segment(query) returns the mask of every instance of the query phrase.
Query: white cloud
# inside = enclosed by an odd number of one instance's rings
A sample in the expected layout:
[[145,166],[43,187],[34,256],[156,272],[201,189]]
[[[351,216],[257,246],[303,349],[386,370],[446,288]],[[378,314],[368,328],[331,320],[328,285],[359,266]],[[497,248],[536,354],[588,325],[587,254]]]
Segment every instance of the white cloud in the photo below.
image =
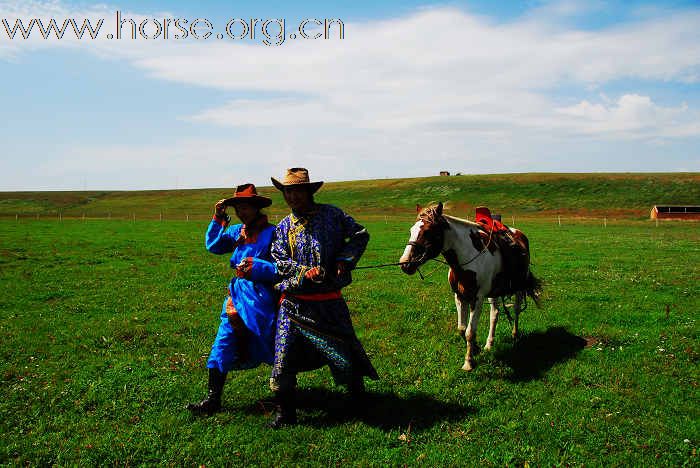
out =
[[[656,105],[654,94],[630,89],[616,96],[602,91],[606,83],[635,79],[648,82],[696,84],[700,81],[700,9],[669,12],[594,31],[574,29],[562,18],[605,8],[603,3],[568,1],[549,4],[509,23],[497,23],[454,7],[429,7],[398,18],[345,24],[345,40],[313,41],[288,40],[280,47],[265,47],[258,42],[186,41],[33,40],[0,42],[0,60],[39,48],[72,47],[105,58],[123,60],[153,78],[252,96],[204,106],[193,116],[175,116],[179,119],[245,129],[245,136],[215,143],[185,141],[163,146],[101,149],[119,167],[157,167],[167,161],[180,163],[179,170],[197,174],[192,154],[220,165],[233,145],[239,154],[264,155],[272,165],[322,162],[329,178],[369,177],[385,168],[389,176],[399,153],[408,167],[402,174],[434,169],[435,160],[480,167],[486,173],[494,155],[511,168],[544,170],[532,139],[567,141],[576,136],[609,140],[658,140],[700,137],[700,113],[681,101],[667,106]],[[81,12],[60,2],[0,2],[0,17],[38,17],[113,18],[115,8],[102,5]],[[65,167],[77,169],[91,162],[75,154]],[[127,13],[132,19],[169,17],[165,14]],[[567,99],[553,92],[561,87],[573,90]],[[369,168],[347,162],[355,159],[368,162]],[[88,156],[95,148],[81,149]],[[287,37],[294,25],[287,23]],[[131,160],[125,153],[138,155]]]
[[318,99],[269,99],[263,100],[239,99],[228,102],[223,106],[206,110],[192,117],[191,120],[215,123],[221,125],[240,127],[268,127],[272,128],[301,127],[312,125],[330,127],[347,124],[347,119],[343,113],[344,108]]
[[[561,126],[569,126],[572,130],[587,134],[614,134],[618,136],[635,137],[645,137],[652,133],[662,136],[689,136],[688,129],[697,128],[700,117],[697,112],[693,113],[689,112],[687,104],[684,103],[678,107],[663,107],[655,104],[650,97],[633,94],[625,94],[615,103],[595,104],[585,100],[575,105],[558,109],[558,113],[573,119],[561,122]],[[686,130],[679,132],[679,127]]]
[[[566,112],[547,94],[550,88],[566,84],[583,90],[603,83],[627,78],[685,81],[697,80],[700,58],[700,11],[691,11],[599,31],[553,30],[552,20],[593,7],[578,1],[567,1],[544,5],[519,21],[497,25],[453,7],[426,8],[401,18],[347,25],[345,41],[288,41],[280,47],[266,47],[253,42],[212,41],[166,42],[162,41],[52,40],[13,41],[14,54],[18,47],[81,47],[100,56],[124,58],[151,77],[223,90],[287,93],[289,97],[266,100],[240,99],[202,110],[192,119],[226,126],[290,128],[319,125],[324,127],[350,125],[363,128],[430,131],[448,126],[479,131],[482,123],[534,128],[545,127],[565,115],[573,115],[574,108]],[[102,5],[86,11],[75,11],[58,2],[4,3],[0,3],[4,17],[113,18],[115,9]],[[637,126],[640,113],[650,105],[622,102],[615,116],[616,125],[605,128],[605,132]],[[157,15],[124,13],[132,18],[167,17],[163,12]],[[648,119],[650,136],[664,131]],[[596,129],[584,123],[583,133]]]
[[[250,44],[194,44],[134,62],[136,66],[161,79],[228,90],[289,93],[295,97],[253,102],[238,100],[203,110],[193,119],[223,125],[247,127],[349,126],[372,129],[426,131],[451,127],[474,132],[483,130],[484,124],[546,129],[555,126],[576,130],[576,119],[560,126],[561,105],[548,95],[549,89],[563,85],[581,88],[581,92],[609,81],[629,78],[666,81],[693,81],[700,63],[700,11],[665,17],[602,31],[553,31],[531,17],[521,23],[494,25],[454,8],[435,8],[392,20],[346,25],[347,37],[343,42],[290,42],[279,48],[265,48]],[[617,125],[600,129],[608,134],[618,127],[621,137],[629,137],[628,128],[637,126],[642,107],[631,113],[633,103],[624,103],[615,116]],[[653,126],[654,120],[647,119],[648,136],[670,135],[663,126]],[[582,122],[582,134],[596,129]],[[667,119],[655,120],[662,125]]]

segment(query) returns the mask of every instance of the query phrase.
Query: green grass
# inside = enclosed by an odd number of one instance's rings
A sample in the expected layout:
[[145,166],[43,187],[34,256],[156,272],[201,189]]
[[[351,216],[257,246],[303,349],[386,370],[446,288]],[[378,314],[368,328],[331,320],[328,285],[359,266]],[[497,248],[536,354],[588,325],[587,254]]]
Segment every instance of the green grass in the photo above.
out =
[[[456,212],[466,216],[478,205],[485,205],[506,216],[547,216],[555,214],[619,218],[648,218],[651,207],[656,204],[698,204],[700,199],[700,173],[636,174],[535,174],[471,175],[326,183],[319,193],[323,201],[340,205],[349,211],[375,215],[415,213],[415,204],[425,205],[431,202],[444,201]],[[0,192],[0,218],[47,218],[70,217],[159,219],[183,220],[187,218],[203,220],[211,215],[214,203],[221,198],[231,196],[232,188],[213,189],[142,191],[134,192],[105,191],[83,192]],[[273,198],[273,206],[268,210],[272,216],[279,216],[287,211],[279,192],[271,187],[260,187],[260,193]]]
[[[357,330],[382,379],[367,385],[373,396],[366,413],[346,413],[343,393],[333,385],[328,369],[300,374],[300,425],[277,432],[264,428],[269,415],[268,367],[232,374],[224,392],[225,411],[210,418],[194,418],[183,409],[185,404],[205,395],[205,360],[216,331],[224,287],[230,273],[226,258],[206,253],[202,244],[206,222],[44,221],[0,221],[0,389],[0,464],[44,464],[289,465],[300,464],[512,466],[516,465],[697,466],[696,448],[700,439],[700,408],[698,396],[700,236],[696,223],[635,223],[609,225],[531,220],[519,225],[530,237],[536,273],[547,283],[543,309],[530,306],[522,318],[523,339],[514,345],[506,319],[501,319],[494,352],[479,355],[474,373],[460,371],[465,347],[456,332],[454,307],[443,266],[433,262],[422,269],[428,278],[407,277],[394,268],[354,272],[355,282],[345,291]],[[373,236],[362,264],[397,261],[407,239],[411,216],[400,222],[369,221],[364,211],[358,215]],[[488,324],[484,313],[478,339],[483,346]]]

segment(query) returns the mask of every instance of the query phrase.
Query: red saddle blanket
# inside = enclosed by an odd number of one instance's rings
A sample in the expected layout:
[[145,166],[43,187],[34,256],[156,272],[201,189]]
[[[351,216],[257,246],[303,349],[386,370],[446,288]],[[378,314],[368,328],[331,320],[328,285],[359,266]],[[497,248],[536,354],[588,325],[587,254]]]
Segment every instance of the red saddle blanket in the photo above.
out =
[[527,240],[521,231],[516,229],[512,229],[502,223],[498,219],[493,219],[489,208],[485,207],[477,207],[475,220],[482,228],[481,237],[487,239],[493,236],[502,247],[505,247],[504,242],[511,247],[519,246],[524,252],[529,252],[529,248]]
[[506,231],[509,231],[509,228],[503,224],[498,220],[493,219],[489,208],[485,207],[476,207],[476,216],[475,218],[476,222],[483,226],[484,230],[488,232],[492,232],[498,233]]
[[529,268],[529,242],[523,233],[516,229],[512,229],[493,218],[488,207],[476,207],[476,221],[482,228],[480,236],[486,245],[497,245],[502,254],[503,270],[497,277],[493,293],[497,295],[507,295],[526,287]]

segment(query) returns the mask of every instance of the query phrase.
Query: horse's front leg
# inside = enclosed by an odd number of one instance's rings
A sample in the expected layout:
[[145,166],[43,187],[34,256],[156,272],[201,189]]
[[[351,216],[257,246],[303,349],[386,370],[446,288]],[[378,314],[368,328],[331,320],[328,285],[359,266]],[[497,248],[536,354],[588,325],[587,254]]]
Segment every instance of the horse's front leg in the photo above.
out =
[[[465,345],[468,349],[469,346],[467,338],[467,327],[468,329],[467,315],[469,312],[469,307],[468,303],[464,300],[457,294],[455,294],[455,301],[457,312],[458,329],[460,336],[465,340]],[[465,362],[462,368],[464,370],[471,370],[471,367],[467,368],[467,359],[465,355]]]
[[[474,356],[478,354],[480,350],[477,343],[477,329],[481,308],[483,301],[483,297],[479,297],[475,302],[473,308],[470,308],[469,322],[465,331],[464,337],[466,344],[466,350],[465,361],[462,369],[466,371],[471,371],[475,366]],[[463,308],[469,307],[463,300]]]
[[466,340],[465,335],[467,327],[467,321],[468,305],[455,293],[455,301],[457,312],[458,330],[461,337]]
[[496,302],[494,298],[487,298],[490,306],[490,326],[486,344],[484,348],[485,351],[491,350],[494,342],[495,331],[498,319],[499,310],[496,305]]

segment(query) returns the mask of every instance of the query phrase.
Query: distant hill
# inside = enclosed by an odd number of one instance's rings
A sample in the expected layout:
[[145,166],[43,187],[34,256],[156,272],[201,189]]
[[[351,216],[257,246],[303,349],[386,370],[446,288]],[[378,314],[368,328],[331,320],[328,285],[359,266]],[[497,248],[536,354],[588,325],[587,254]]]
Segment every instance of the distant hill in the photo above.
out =
[[[415,213],[416,204],[423,206],[436,201],[446,202],[447,210],[456,215],[471,215],[475,206],[483,205],[506,215],[546,216],[556,213],[577,216],[613,216],[631,218],[647,218],[652,204],[700,204],[700,173],[611,173],[577,174],[526,173],[519,174],[440,176],[420,178],[367,180],[326,183],[315,197],[319,202],[336,204],[352,212],[370,215]],[[40,192],[0,192],[0,217],[56,216],[60,213],[66,217],[131,217],[157,219],[162,215],[166,219],[204,218],[210,215],[215,201],[232,194],[232,188],[211,188],[206,189],[138,191]],[[280,193],[272,187],[259,187],[260,193],[273,199],[273,206],[267,210],[272,215],[279,216],[287,211]]]

